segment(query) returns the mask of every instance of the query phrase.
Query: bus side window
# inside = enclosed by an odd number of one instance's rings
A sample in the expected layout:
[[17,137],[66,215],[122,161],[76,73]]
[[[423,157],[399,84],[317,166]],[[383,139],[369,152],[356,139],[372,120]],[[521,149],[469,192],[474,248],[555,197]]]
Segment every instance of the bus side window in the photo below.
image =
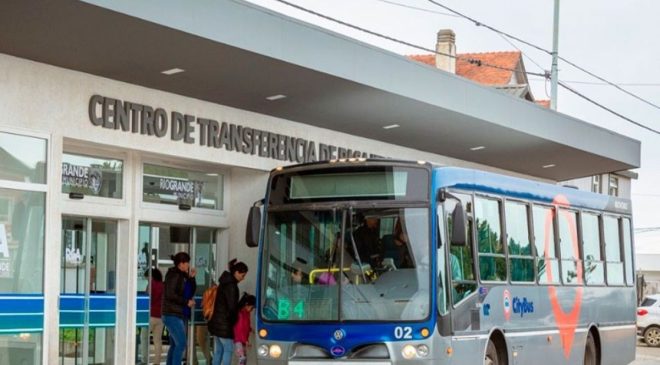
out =
[[484,198],[475,198],[475,210],[479,264],[480,279],[483,281],[506,281],[507,277],[506,262],[502,235],[500,209],[500,202],[496,200]]
[[532,248],[529,237],[528,206],[523,203],[508,201],[505,204],[506,230],[506,239],[508,247],[509,257],[509,266],[511,282],[535,282],[534,265],[534,259],[532,255]]
[[[474,271],[474,257],[472,249],[473,245],[472,234],[473,224],[471,208],[470,197],[458,194],[455,194],[460,196],[466,209],[465,210],[468,216],[467,223],[467,244],[463,246],[449,246],[449,262],[452,293],[452,304],[456,304],[476,290],[476,283]],[[448,237],[451,237],[451,233],[453,228],[451,219],[453,211],[457,203],[452,200],[445,201],[447,229]]]
[[630,286],[634,285],[634,271],[632,259],[632,248],[631,227],[630,218],[622,218],[622,231],[624,250],[625,270],[626,284]]
[[581,215],[582,238],[583,246],[585,281],[587,285],[600,285],[604,284],[604,265],[602,258],[599,229],[599,216],[591,213],[583,212]]
[[560,207],[558,216],[559,226],[560,252],[561,257],[562,279],[564,284],[575,285],[581,282],[582,278],[578,278],[579,271],[577,265],[581,265],[579,253],[579,245],[577,233],[577,212],[561,208]]
[[534,240],[537,258],[537,277],[539,284],[559,284],[559,268],[555,244],[555,212],[554,208],[534,205],[532,211],[533,220]]
[[623,263],[621,259],[621,247],[619,239],[619,229],[618,218],[613,216],[603,215],[603,235],[605,243],[605,249],[606,271],[608,285],[623,285],[624,281],[624,272]]

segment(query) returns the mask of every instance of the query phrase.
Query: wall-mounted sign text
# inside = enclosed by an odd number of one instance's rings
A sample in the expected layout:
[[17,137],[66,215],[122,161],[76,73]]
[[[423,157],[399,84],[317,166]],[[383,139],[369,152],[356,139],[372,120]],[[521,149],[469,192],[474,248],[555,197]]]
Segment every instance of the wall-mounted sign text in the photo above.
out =
[[89,117],[92,124],[100,127],[162,138],[169,135],[170,140],[191,144],[195,143],[209,148],[222,149],[283,161],[303,163],[342,158],[361,157],[382,157],[361,151],[289,136],[207,118],[198,117],[173,111],[169,112],[163,109],[93,94],[89,102]]
[[90,189],[95,195],[99,194],[102,184],[102,174],[100,170],[86,166],[75,165],[64,162],[62,164],[62,184],[65,186]]

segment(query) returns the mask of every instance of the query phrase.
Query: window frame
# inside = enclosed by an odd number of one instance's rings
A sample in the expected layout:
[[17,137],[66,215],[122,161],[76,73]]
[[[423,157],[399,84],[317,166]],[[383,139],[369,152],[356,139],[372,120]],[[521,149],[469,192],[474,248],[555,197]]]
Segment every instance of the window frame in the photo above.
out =
[[[618,197],[620,188],[619,179],[618,177],[612,174],[610,174],[608,180],[608,195],[611,196]],[[612,193],[614,190],[614,194]]]
[[[622,244],[622,229],[621,216],[606,212],[602,214],[603,225],[602,223],[602,233],[603,251],[605,255],[605,271],[606,285],[614,287],[622,287],[626,286],[624,256]],[[618,244],[619,260],[621,261],[610,261],[607,255],[607,243],[605,235],[605,217],[609,217],[614,218],[616,223]],[[622,279],[621,284],[616,284],[618,283],[611,284],[608,269],[609,263],[620,263],[622,267]]]
[[[537,285],[546,286],[562,286],[563,284],[561,277],[561,259],[559,250],[558,229],[558,218],[557,207],[551,204],[537,203],[536,202],[531,204],[531,212],[532,216],[531,223],[531,234],[532,234],[535,253],[535,280]],[[545,209],[549,209],[552,214],[552,224],[553,240],[552,244],[554,248],[554,257],[546,257],[543,251],[543,256],[539,255],[538,251],[536,247],[536,242],[534,213],[533,211],[536,206]],[[538,268],[539,259],[547,260],[548,259],[557,263],[558,275],[556,280],[552,283],[541,283],[539,279]]]
[[[561,281],[564,286],[570,286],[577,287],[585,285],[584,276],[584,270],[582,270],[582,278],[577,278],[575,283],[566,282],[564,275],[564,261],[573,261],[575,264],[576,271],[583,265],[581,261],[585,261],[582,258],[581,229],[579,215],[579,209],[571,207],[558,206],[556,211],[557,211],[556,220],[557,218],[557,225],[556,229],[558,234],[556,238],[558,251],[558,256],[560,263],[559,265]],[[575,223],[576,235],[578,250],[578,257],[573,256],[571,252],[572,258],[564,258],[562,248],[561,226],[560,228],[562,216],[562,211],[571,214],[575,217]],[[570,229],[570,224],[568,228]]]
[[188,213],[197,214],[201,216],[211,216],[223,218],[228,216],[228,204],[230,198],[228,182],[231,178],[230,172],[225,168],[218,169],[216,166],[212,171],[205,172],[204,169],[211,166],[192,163],[189,165],[153,158],[146,157],[137,161],[136,172],[138,176],[136,188],[140,189],[136,192],[139,197],[139,205],[141,209],[147,209],[157,211],[181,212],[178,206],[173,204],[166,204],[144,201],[144,168],[145,164],[174,169],[179,169],[190,172],[207,173],[215,173],[222,177],[222,209],[215,209],[201,208],[192,206]]
[[[583,282],[584,286],[597,287],[603,287],[607,286],[606,273],[606,263],[604,259],[604,241],[601,232],[603,228],[602,212],[585,209],[579,211],[579,230],[578,228],[579,243],[582,260],[583,276]],[[603,282],[601,283],[592,284],[587,281],[586,258],[584,248],[584,229],[583,218],[585,214],[594,215],[596,216],[598,227],[597,226],[598,248],[600,255],[600,260],[594,260],[603,264]]]
[[[633,221],[631,216],[620,216],[620,239],[621,245],[623,249],[624,275],[624,282],[626,286],[631,287],[636,287],[636,281],[635,262]],[[626,262],[626,249],[625,236],[624,236],[626,232],[624,223],[627,219],[629,226],[628,235],[629,233],[630,265],[632,269],[631,276],[631,281],[629,284],[628,282],[626,273],[628,269]]]
[[[479,192],[475,192],[473,196],[473,225],[474,253],[476,254],[475,265],[476,266],[475,271],[478,283],[499,284],[505,283],[510,284],[507,243],[503,241],[503,238],[505,233],[504,220],[504,204],[505,198],[502,196],[486,194]],[[491,201],[494,201],[498,203],[498,211],[500,235],[499,240],[503,248],[502,254],[488,253],[483,254],[479,251],[478,232],[476,210],[476,203],[479,198]],[[487,257],[497,258],[500,257],[504,258],[505,266],[505,278],[502,280],[484,280],[481,278],[480,259],[481,254]]]
[[[462,195],[467,198],[472,207],[472,211],[465,210],[466,218],[468,241],[465,246],[472,252],[472,263],[471,268],[474,280],[456,280],[459,282],[474,283],[475,287],[475,291],[462,298],[461,300],[455,303],[453,297],[454,296],[453,289],[454,280],[451,275],[451,242],[446,243],[447,247],[445,252],[447,256],[445,262],[448,287],[448,307],[454,309],[460,306],[467,300],[478,292],[479,282],[479,277],[477,273],[478,267],[478,263],[475,259],[476,249],[476,239],[474,227],[474,202],[475,192],[456,189],[451,189],[447,191]],[[445,209],[445,203],[442,204],[443,218],[443,225],[448,242],[451,236],[448,225],[446,224],[449,214]]]
[[[502,236],[505,238],[504,242],[507,265],[508,284],[515,285],[533,285],[537,283],[537,262],[536,249],[533,237],[533,228],[532,219],[533,221],[532,208],[533,204],[529,201],[518,199],[503,199],[502,215],[503,225],[503,232]],[[524,206],[527,225],[527,235],[528,243],[530,246],[530,255],[512,255],[509,250],[507,225],[508,219],[506,212],[506,206],[509,202]],[[511,271],[511,258],[518,259],[531,259],[533,264],[533,272],[534,278],[530,281],[514,281]]]

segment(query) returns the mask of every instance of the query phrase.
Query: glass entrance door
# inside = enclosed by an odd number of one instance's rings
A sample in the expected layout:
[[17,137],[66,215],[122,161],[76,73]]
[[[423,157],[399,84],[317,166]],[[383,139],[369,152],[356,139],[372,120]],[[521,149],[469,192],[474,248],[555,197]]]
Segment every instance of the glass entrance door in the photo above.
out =
[[115,287],[116,267],[117,222],[87,218],[64,217],[62,223],[61,291],[60,300],[60,326],[59,357],[61,365],[114,364],[116,309]]
[[186,359],[192,357],[193,361],[188,364],[211,364],[210,338],[201,311],[201,298],[205,290],[217,281],[216,266],[216,229],[211,228],[142,223],[139,228],[137,293],[137,331],[139,338],[136,344],[136,364],[156,364],[165,363],[169,346],[167,332],[162,325],[162,321],[153,315],[160,315],[158,308],[162,300],[159,290],[151,290],[160,284],[153,283],[160,276],[164,279],[168,270],[174,265],[170,256],[180,252],[187,252],[191,257],[191,266],[197,269],[196,279],[197,287],[194,297],[196,306],[188,321],[188,350],[185,355]]

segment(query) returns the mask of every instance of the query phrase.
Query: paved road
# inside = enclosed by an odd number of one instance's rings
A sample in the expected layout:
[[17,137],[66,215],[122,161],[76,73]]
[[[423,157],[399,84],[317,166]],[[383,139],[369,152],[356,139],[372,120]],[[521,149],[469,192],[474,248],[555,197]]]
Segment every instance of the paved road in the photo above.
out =
[[660,347],[655,348],[649,347],[647,345],[640,341],[637,346],[636,360],[629,365],[660,365]]

